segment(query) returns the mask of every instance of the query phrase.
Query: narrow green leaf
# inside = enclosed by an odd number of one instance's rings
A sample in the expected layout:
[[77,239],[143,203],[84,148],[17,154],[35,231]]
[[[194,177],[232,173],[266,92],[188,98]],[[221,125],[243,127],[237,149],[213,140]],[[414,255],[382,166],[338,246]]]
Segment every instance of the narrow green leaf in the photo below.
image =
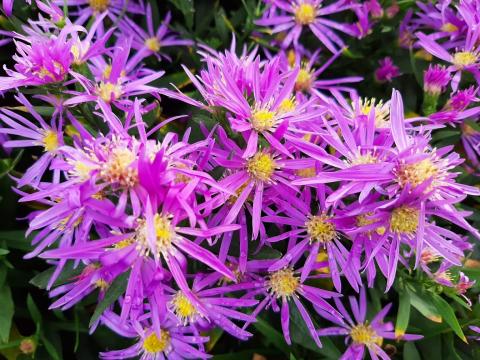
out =
[[431,300],[431,295],[427,295],[423,290],[407,288],[408,293],[409,291],[411,305],[417,309],[421,314],[430,320],[434,322],[441,323],[442,321],[442,317],[435,306],[433,304]]
[[105,310],[118,299],[120,295],[124,294],[127,284],[127,280],[130,272],[125,272],[119,276],[114,280],[106,291],[104,299],[98,304],[90,321],[89,326],[92,326],[100,317]]
[[421,357],[414,343],[410,342],[406,342],[403,349],[403,359],[406,360],[421,360]]
[[46,336],[41,336],[41,340],[46,350],[53,360],[61,360],[61,358],[56,348],[52,343],[52,342],[45,337]]
[[0,341],[4,343],[8,342],[10,334],[11,329],[11,325],[14,312],[14,306],[11,293],[10,287],[4,286],[0,288]]
[[252,324],[268,341],[284,353],[289,353],[290,349],[289,345],[285,341],[283,335],[269,324],[269,323],[259,317],[256,322]]
[[42,321],[42,317],[40,311],[34,301],[30,294],[28,294],[27,299],[27,307],[31,316],[34,321],[36,325],[36,333],[38,334],[40,331]]
[[398,338],[402,338],[405,333],[408,326],[410,315],[410,310],[411,306],[409,293],[406,291],[404,291],[399,294],[399,305],[396,322],[395,329],[395,336]]
[[9,253],[9,250],[5,249],[0,249],[0,256],[5,255]]
[[433,294],[432,301],[434,305],[443,316],[445,320],[450,326],[457,336],[465,342],[467,342],[466,338],[456,317],[453,308],[440,296],[436,294]]

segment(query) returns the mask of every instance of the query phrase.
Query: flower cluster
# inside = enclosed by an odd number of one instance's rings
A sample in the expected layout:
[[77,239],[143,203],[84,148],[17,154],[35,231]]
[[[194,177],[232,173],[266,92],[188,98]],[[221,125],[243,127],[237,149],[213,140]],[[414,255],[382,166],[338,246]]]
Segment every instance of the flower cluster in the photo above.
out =
[[[406,18],[399,35],[415,50],[427,52],[447,63],[430,65],[424,77],[426,116],[406,117],[402,96],[396,89],[382,100],[360,96],[353,88],[363,77],[323,78],[324,73],[342,54],[346,46],[338,32],[360,39],[366,36],[384,13],[379,2],[334,1],[327,4],[318,0],[266,1],[257,23],[277,35],[263,52],[257,47],[237,53],[235,38],[229,50],[219,51],[198,43],[203,66],[197,73],[182,66],[196,94],[175,88],[160,88],[158,82],[164,73],[152,65],[172,60],[165,47],[192,47],[195,43],[170,30],[170,12],[156,28],[151,5],[125,0],[68,2],[69,18],[63,14],[64,1],[36,2],[43,15],[23,26],[22,32],[9,34],[15,44],[14,64],[0,80],[0,92],[18,91],[13,100],[22,107],[0,109],[1,132],[4,149],[34,147],[39,155],[23,174],[15,178],[20,202],[35,204],[35,210],[26,217],[34,249],[25,256],[45,258],[54,267],[47,288],[54,299],[51,308],[68,309],[93,293],[100,303],[113,286],[124,285],[120,294],[91,324],[91,331],[101,325],[135,341],[130,348],[101,353],[104,359],[154,359],[207,358],[208,333],[215,327],[243,341],[252,337],[251,325],[266,312],[278,313],[285,342],[292,344],[290,314],[297,310],[315,345],[322,348],[321,336],[342,335],[348,343],[343,359],[390,358],[382,347],[382,340],[417,340],[423,336],[394,332],[392,322],[384,322],[391,305],[387,305],[367,322],[366,288],[382,282],[386,292],[398,285],[399,274],[414,272],[462,297],[474,283],[462,272],[456,279],[449,271],[461,266],[472,243],[455,228],[480,239],[480,233],[465,219],[470,213],[457,207],[468,195],[480,196],[480,188],[460,183],[457,169],[465,160],[450,146],[431,145],[435,130],[446,125],[459,125],[469,168],[478,173],[480,133],[468,120],[479,116],[477,87],[480,76],[477,46],[480,28],[466,1],[457,6],[421,5],[421,11]],[[200,124],[186,121],[185,116],[158,117],[160,100],[189,104]],[[379,83],[401,76],[399,69],[388,56],[374,74]],[[301,35],[308,27],[325,49],[311,52],[301,45]],[[345,23],[330,19],[332,14],[352,12],[358,22]],[[349,289],[360,298],[350,297],[353,319],[340,300]],[[461,78],[470,73],[477,85],[461,88]],[[62,273],[73,267],[77,275],[61,282]],[[173,123],[187,124],[180,132],[173,129]],[[387,8],[386,15],[392,18],[399,9]],[[6,2],[5,12],[10,15],[12,2]],[[135,20],[145,18],[145,27]],[[439,98],[448,91],[448,99]]]

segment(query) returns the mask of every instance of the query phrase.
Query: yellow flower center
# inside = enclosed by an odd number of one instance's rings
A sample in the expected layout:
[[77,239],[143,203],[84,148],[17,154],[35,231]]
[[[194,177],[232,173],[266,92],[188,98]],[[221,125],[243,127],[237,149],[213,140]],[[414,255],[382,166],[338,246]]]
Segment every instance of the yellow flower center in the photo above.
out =
[[287,113],[295,110],[296,106],[296,102],[294,97],[290,98],[287,98],[282,101],[279,106],[278,111],[282,113]]
[[161,46],[161,45],[157,38],[156,37],[152,37],[145,40],[145,45],[149,50],[153,52],[157,52],[160,50]]
[[133,239],[132,238],[128,238],[123,240],[122,240],[114,244],[113,247],[116,249],[121,249],[125,248],[129,246],[133,243]]
[[[369,213],[358,215],[356,218],[356,224],[358,227],[362,227],[370,225],[378,221],[377,219],[373,218],[372,219],[373,212],[367,212]],[[375,229],[375,230],[378,235],[382,235],[384,234],[386,230],[384,226],[379,226],[379,227]],[[366,233],[371,236],[372,230],[368,230],[367,229]]]
[[287,268],[285,269],[279,270],[271,274],[268,284],[270,290],[277,298],[284,297],[289,297],[293,295],[296,291],[300,283],[299,278],[294,276],[294,273],[292,269]]
[[109,5],[110,1],[111,0],[88,0],[89,4],[93,11],[100,12],[106,11]]
[[312,78],[311,74],[307,69],[303,68],[301,68],[298,73],[295,85],[295,90],[298,91],[306,91],[310,90],[312,82]]
[[80,160],[78,160],[73,163],[73,168],[70,172],[73,176],[78,177],[80,181],[84,181],[90,178],[90,172],[95,169],[95,167],[91,165]]
[[461,68],[474,64],[477,60],[477,56],[475,53],[468,51],[461,51],[463,52],[458,52],[454,54],[452,62],[455,65],[459,68]]
[[321,215],[311,216],[305,224],[306,229],[308,234],[310,238],[310,242],[317,241],[323,243],[330,242],[337,238],[337,233],[334,224],[330,221],[328,216],[324,214]]
[[296,8],[294,12],[296,22],[299,24],[304,25],[308,25],[314,22],[316,15],[316,10],[314,6],[314,5],[307,3],[303,3],[296,7]]
[[351,161],[351,165],[353,166],[355,165],[374,164],[378,162],[378,160],[376,156],[370,153],[365,153],[367,154],[360,155]]
[[414,188],[438,174],[438,169],[432,161],[432,160],[428,158],[423,160],[416,163],[406,164],[402,165],[397,172],[397,181],[401,187],[405,187],[408,183]]
[[458,27],[455,25],[449,22],[447,22],[441,26],[441,31],[448,32],[454,32],[458,31]]
[[388,104],[384,104],[381,100],[377,103],[375,98],[366,98],[360,100],[360,112],[364,115],[369,116],[370,113],[373,107],[374,108],[375,124],[376,128],[385,128],[389,127],[389,123],[390,111]]
[[43,135],[42,144],[43,142],[44,150],[47,152],[54,152],[59,146],[59,140],[57,132],[56,132],[52,130],[46,130]]
[[181,322],[185,324],[189,322],[194,320],[199,313],[195,307],[182,291],[178,291],[172,298],[171,303],[174,312]]
[[108,103],[108,102],[116,100],[121,97],[122,93],[123,95],[122,86],[119,84],[114,84],[110,82],[104,82],[102,81],[97,87],[97,93],[100,98],[104,101]]
[[131,166],[137,156],[129,149],[122,147],[117,147],[112,150],[109,160],[103,165],[100,174],[103,179],[108,182],[117,184],[123,187],[132,187],[136,185],[138,181],[138,172],[136,168]]
[[390,227],[392,231],[397,233],[410,235],[415,233],[418,227],[419,219],[419,210],[414,208],[410,207],[404,205],[400,207],[393,210],[391,215],[390,222]]
[[253,179],[264,182],[270,181],[276,167],[276,163],[272,156],[266,153],[262,152],[257,152],[253,157],[248,160],[247,165],[247,171]]
[[265,131],[270,129],[274,126],[275,122],[275,114],[274,112],[263,109],[255,111],[254,111],[251,118],[251,122],[253,129],[254,129],[259,132]]
[[166,351],[170,344],[170,338],[171,340],[170,333],[166,330],[160,328],[160,339],[155,332],[153,332],[143,340],[143,349],[147,352],[152,354],[161,352]]
[[104,291],[108,289],[109,285],[109,283],[103,279],[98,279],[97,281],[96,279],[95,286],[98,288],[102,291]]
[[362,344],[367,346],[371,346],[375,344],[381,345],[382,339],[370,325],[366,324],[359,324],[353,327],[352,327],[350,331],[350,335],[352,339],[355,344]]
[[156,244],[158,252],[165,252],[169,250],[172,245],[172,241],[175,237],[175,232],[171,224],[171,222],[166,216],[162,216],[158,213],[154,215],[154,225],[156,237]]
[[315,166],[296,170],[296,174],[300,177],[304,178],[308,178],[315,177],[316,175],[316,170]]

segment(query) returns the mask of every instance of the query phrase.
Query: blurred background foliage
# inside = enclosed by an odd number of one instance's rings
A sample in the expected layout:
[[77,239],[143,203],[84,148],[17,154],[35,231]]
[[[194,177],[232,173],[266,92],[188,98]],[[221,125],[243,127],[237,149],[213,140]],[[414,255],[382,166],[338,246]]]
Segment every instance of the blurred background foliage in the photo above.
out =
[[[103,303],[96,305],[96,293],[90,296],[69,311],[49,310],[50,299],[44,289],[50,274],[49,266],[41,259],[23,260],[24,254],[32,249],[29,238],[25,237],[26,222],[22,220],[36,204],[18,204],[11,177],[21,173],[37,154],[29,150],[24,152],[0,153],[0,359],[96,359],[100,350],[127,347],[131,343],[101,326],[90,336],[87,328],[97,306],[101,309],[107,306],[115,291],[121,291],[121,285],[110,287]],[[423,334],[425,338],[419,342],[399,344],[393,341],[383,346],[392,358],[409,360],[426,359],[445,360],[480,359],[480,348],[477,341],[465,338],[469,325],[480,325],[480,305],[477,300],[480,289],[480,255],[478,245],[466,264],[464,273],[477,282],[471,292],[475,300],[471,312],[461,298],[415,274],[400,270],[394,291],[384,294],[385,284],[377,283],[375,288],[369,290],[369,309],[374,313],[389,301],[394,304],[389,317],[399,330]],[[347,39],[348,49],[322,76],[328,78],[356,75],[364,76],[364,81],[356,86],[361,96],[389,99],[393,87],[401,91],[408,112],[412,115],[421,113],[423,97],[422,84],[423,71],[428,65],[430,58],[397,46],[398,28],[406,9],[415,6],[414,0],[399,0],[400,12],[392,19],[385,18],[375,25],[371,34],[361,40]],[[233,33],[236,38],[238,52],[245,46],[248,51],[259,45],[269,47],[269,36],[253,23],[260,16],[264,5],[258,0],[179,0],[159,1],[151,0],[157,25],[169,10],[173,14],[172,28],[184,36],[219,50],[229,48]],[[265,313],[252,328],[254,335],[250,341],[243,343],[217,330],[209,334],[211,338],[207,348],[217,360],[255,359],[339,359],[344,347],[342,340],[323,338],[324,348],[318,349],[298,315],[294,311],[291,315],[293,347],[286,344],[281,333],[278,317]],[[157,63],[153,57],[147,60],[147,65],[166,71],[166,75],[152,85],[166,87],[173,83],[190,95],[196,95],[180,65],[184,64],[191,69],[200,69],[202,65],[195,47],[167,50],[173,61]],[[146,117],[152,123],[177,114],[192,114],[191,121],[169,124],[169,130],[182,132],[185,127],[207,118],[186,105],[163,98],[161,106]],[[0,17],[0,28],[15,30],[31,16],[37,13],[35,6],[16,0],[13,18]],[[400,68],[402,75],[387,84],[375,83],[373,74],[379,60],[389,55]],[[459,144],[460,130],[449,128],[436,132],[433,143],[438,146]],[[461,207],[475,212],[471,219],[475,227],[480,228],[480,199],[470,198]],[[14,45],[9,43],[0,53],[0,62],[10,67]],[[459,181],[472,185],[478,185],[478,179],[458,168],[462,175]],[[66,281],[77,275],[79,271],[69,268],[58,281]],[[313,48],[319,44],[311,35],[305,35],[301,42]],[[14,106],[12,95],[8,94],[2,100],[2,106]],[[385,8],[391,1],[381,1]]]

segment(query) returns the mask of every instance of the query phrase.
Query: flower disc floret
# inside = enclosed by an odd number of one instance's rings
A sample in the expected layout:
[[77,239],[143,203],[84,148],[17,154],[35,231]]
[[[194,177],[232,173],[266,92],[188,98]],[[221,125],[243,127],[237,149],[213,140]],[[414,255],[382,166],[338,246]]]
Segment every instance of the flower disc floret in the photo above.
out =
[[298,24],[303,25],[308,25],[314,22],[315,21],[316,13],[316,9],[314,5],[307,3],[302,3],[295,8],[294,12],[295,20]]
[[350,335],[354,343],[359,344],[366,345],[367,347],[375,344],[380,345],[382,341],[382,339],[370,325],[362,323],[354,326],[351,328]]
[[247,171],[253,179],[263,182],[267,182],[270,181],[277,165],[274,159],[270,154],[263,152],[258,152],[251,158],[247,162]]
[[160,336],[159,338],[155,332],[153,332],[144,339],[143,344],[143,349],[148,353],[154,354],[158,353],[163,352],[169,348],[171,339],[170,334],[167,330],[160,329]]
[[283,297],[289,297],[293,295],[296,291],[300,283],[299,278],[295,276],[293,270],[289,268],[279,270],[271,274],[268,284],[270,289],[274,295],[278,298]]
[[322,214],[317,216],[311,216],[305,224],[306,230],[307,228],[307,233],[310,238],[310,242],[316,241],[324,244],[332,241],[337,238],[337,234],[335,226],[330,220],[327,215]]
[[390,222],[390,227],[393,232],[397,233],[410,235],[415,233],[418,227],[419,221],[419,210],[415,208],[404,205],[400,207],[396,208],[392,212]]

